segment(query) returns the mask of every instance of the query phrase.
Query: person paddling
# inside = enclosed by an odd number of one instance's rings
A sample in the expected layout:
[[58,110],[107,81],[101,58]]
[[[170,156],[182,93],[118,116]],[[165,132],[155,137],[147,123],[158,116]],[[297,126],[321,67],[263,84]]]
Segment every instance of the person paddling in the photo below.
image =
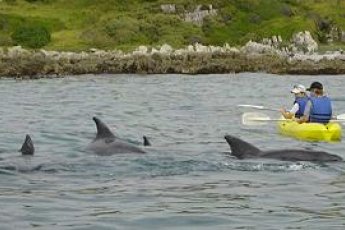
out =
[[305,107],[304,114],[301,118],[297,120],[299,123],[310,122],[322,123],[324,124],[328,123],[331,118],[332,120],[332,104],[330,99],[328,96],[324,95],[323,85],[319,82],[313,82],[307,90],[308,91],[310,91],[310,96],[308,101]]
[[301,84],[297,84],[299,85],[295,85],[291,91],[292,94],[293,92],[295,96],[295,100],[293,106],[290,111],[286,111],[285,107],[280,110],[285,119],[299,118],[303,116],[306,104],[307,104],[308,98],[306,94],[306,87]]

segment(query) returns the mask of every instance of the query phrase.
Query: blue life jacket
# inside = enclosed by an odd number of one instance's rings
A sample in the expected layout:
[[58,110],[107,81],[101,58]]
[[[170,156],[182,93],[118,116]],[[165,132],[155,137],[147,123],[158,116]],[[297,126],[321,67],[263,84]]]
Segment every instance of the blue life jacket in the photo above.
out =
[[297,97],[294,102],[295,103],[293,104],[298,103],[299,107],[299,110],[295,113],[295,117],[298,118],[302,117],[304,115],[304,111],[307,103],[309,99],[309,98],[305,96],[306,97]]
[[324,96],[320,97],[311,97],[310,99],[312,104],[309,117],[309,121],[311,122],[324,123],[324,124],[329,122],[329,121],[332,117],[332,107],[330,98],[327,97],[327,96]]

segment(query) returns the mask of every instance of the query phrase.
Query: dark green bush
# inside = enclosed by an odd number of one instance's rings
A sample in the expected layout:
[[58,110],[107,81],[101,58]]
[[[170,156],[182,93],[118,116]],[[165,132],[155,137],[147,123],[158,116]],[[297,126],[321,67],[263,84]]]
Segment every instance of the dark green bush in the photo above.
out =
[[335,24],[333,20],[328,18],[325,18],[317,17],[314,22],[316,26],[316,30],[315,34],[316,34],[318,39],[320,43],[327,43],[330,36],[331,31]]
[[256,14],[250,14],[249,17],[249,22],[253,24],[258,24],[262,22],[262,17],[260,15]]
[[51,35],[49,31],[44,26],[36,25],[29,25],[25,26],[21,26],[15,29],[11,36],[12,40],[16,43],[30,48],[40,48],[48,44],[51,40]]
[[286,5],[283,5],[281,9],[281,13],[285,16],[287,17],[291,17],[295,15],[295,14],[293,10],[290,6]]

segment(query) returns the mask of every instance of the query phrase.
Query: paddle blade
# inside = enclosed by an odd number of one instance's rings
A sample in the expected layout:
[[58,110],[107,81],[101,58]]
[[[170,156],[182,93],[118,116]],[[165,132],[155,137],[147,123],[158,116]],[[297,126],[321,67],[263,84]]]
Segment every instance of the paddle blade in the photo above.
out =
[[264,107],[262,106],[254,105],[244,104],[240,104],[236,106],[240,107],[244,107],[258,109],[264,109]]
[[345,114],[340,114],[336,116],[336,119],[339,120],[345,120]]
[[245,125],[253,126],[258,125],[264,125],[269,121],[271,120],[270,117],[265,114],[253,112],[249,112],[247,113],[243,113],[242,118],[242,124]]

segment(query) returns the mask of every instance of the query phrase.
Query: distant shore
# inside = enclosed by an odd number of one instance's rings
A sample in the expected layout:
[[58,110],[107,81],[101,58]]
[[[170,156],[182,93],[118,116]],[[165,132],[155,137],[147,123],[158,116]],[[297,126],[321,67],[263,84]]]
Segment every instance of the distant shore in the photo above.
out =
[[93,49],[81,52],[63,52],[40,50],[35,51],[24,49],[18,46],[4,49],[0,47],[0,77],[6,77],[32,79],[50,77],[62,77],[66,75],[85,74],[100,74],[104,73],[111,74],[129,73],[146,74],[166,74],[170,73],[183,74],[218,74],[248,72],[263,72],[277,74],[306,74],[310,75],[323,74],[345,74],[345,55],[342,51],[329,52],[325,54],[284,51],[275,48],[270,45],[265,45],[253,42],[249,42],[246,46],[239,48],[231,47],[227,44],[222,47],[209,46],[205,46],[198,44],[181,49],[175,50],[168,45],[164,45],[159,49],[149,48],[145,46],[141,46],[133,52],[127,53],[118,50],[108,51]]

